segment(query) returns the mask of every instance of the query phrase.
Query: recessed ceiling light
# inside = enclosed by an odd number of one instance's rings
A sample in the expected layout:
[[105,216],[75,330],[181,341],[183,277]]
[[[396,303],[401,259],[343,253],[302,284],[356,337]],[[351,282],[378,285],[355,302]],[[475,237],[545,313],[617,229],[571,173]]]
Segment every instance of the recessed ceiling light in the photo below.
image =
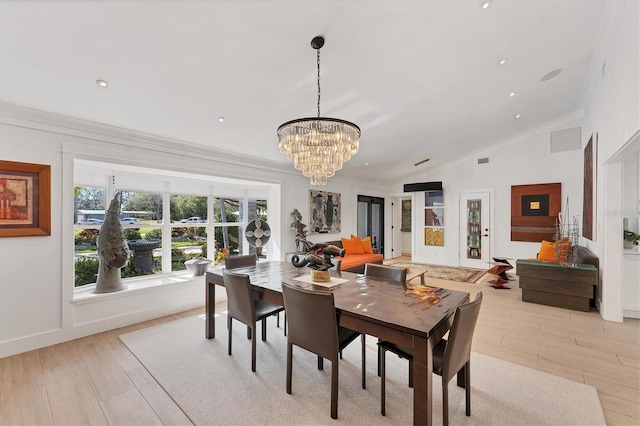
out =
[[483,0],[481,3],[481,5],[482,9],[486,9],[491,5],[492,1],[490,0]]
[[521,117],[521,115],[519,114],[517,114],[513,117],[516,119],[520,119]]
[[224,122],[225,120],[225,118],[221,116],[221,117],[218,118],[219,123],[220,122]]
[[98,79],[97,81],[96,79],[96,84],[101,87],[105,88],[108,87],[108,82],[104,80],[100,79]]
[[500,65],[504,65],[507,61],[507,59],[501,59],[499,62]]
[[510,97],[514,97],[516,94],[516,92],[511,92],[509,95]]
[[364,165],[367,166],[370,164],[367,162],[365,162]]

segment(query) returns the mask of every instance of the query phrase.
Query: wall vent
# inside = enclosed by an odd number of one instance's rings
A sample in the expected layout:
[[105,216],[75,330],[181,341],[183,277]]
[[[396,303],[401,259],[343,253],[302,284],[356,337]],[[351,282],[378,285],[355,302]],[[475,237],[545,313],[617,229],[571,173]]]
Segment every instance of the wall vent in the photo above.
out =
[[487,157],[483,158],[478,158],[477,162],[479,163],[477,164],[485,164],[489,163],[489,158]]
[[581,127],[574,127],[571,128],[553,131],[550,132],[550,153],[556,153],[581,149]]

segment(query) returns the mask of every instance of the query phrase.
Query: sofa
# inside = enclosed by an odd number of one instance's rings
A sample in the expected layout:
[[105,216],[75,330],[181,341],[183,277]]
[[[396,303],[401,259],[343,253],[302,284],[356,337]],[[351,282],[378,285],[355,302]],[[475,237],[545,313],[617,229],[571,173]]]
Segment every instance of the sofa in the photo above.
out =
[[[384,255],[377,253],[351,254],[347,251],[344,257],[335,257],[334,260],[339,263],[339,270],[356,273],[364,273],[364,265],[367,263],[372,263],[383,264]],[[344,248],[341,239],[336,241],[327,241],[326,243],[342,248]]]
[[599,260],[590,250],[582,246],[575,246],[575,264],[551,262],[534,259],[517,259],[516,264],[516,273],[519,277],[519,286],[522,290],[522,301],[578,310],[589,311],[590,307],[595,306],[595,298],[599,277]]

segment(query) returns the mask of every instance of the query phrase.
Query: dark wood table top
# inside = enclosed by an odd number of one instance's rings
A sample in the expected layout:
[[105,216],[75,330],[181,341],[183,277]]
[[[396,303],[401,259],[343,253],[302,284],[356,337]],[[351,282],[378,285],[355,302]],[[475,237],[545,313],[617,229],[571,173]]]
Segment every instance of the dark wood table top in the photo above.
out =
[[[304,288],[310,288],[320,291],[329,291],[333,293],[337,310],[383,326],[426,338],[430,337],[433,332],[441,322],[447,320],[457,306],[467,301],[469,297],[469,293],[439,288],[408,284],[403,285],[384,280],[342,271],[332,271],[332,277],[346,279],[347,281],[334,287],[329,288],[300,281],[295,279],[310,274],[309,268],[297,268],[286,262],[270,261],[272,262],[260,262],[254,267],[238,268],[233,271],[250,275],[252,285],[273,293],[282,293],[282,282]],[[221,270],[206,272],[221,278]]]

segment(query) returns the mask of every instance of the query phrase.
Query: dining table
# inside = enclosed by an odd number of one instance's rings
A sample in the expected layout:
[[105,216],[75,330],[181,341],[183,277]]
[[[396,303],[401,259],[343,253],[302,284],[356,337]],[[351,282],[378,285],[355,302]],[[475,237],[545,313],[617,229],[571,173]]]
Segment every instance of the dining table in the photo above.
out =
[[[339,325],[413,350],[413,420],[415,425],[432,425],[432,376],[433,348],[451,327],[456,307],[469,301],[469,293],[423,285],[401,284],[383,279],[342,271],[331,271],[330,281],[323,283],[312,281],[309,267],[298,268],[287,262],[275,261],[262,261],[253,266],[234,269],[235,273],[248,274],[256,296],[269,302],[284,306],[282,292],[282,283],[319,291],[333,292]],[[224,286],[222,267],[205,272],[205,307],[206,313],[205,338],[210,339],[215,338],[215,296],[216,286]]]

